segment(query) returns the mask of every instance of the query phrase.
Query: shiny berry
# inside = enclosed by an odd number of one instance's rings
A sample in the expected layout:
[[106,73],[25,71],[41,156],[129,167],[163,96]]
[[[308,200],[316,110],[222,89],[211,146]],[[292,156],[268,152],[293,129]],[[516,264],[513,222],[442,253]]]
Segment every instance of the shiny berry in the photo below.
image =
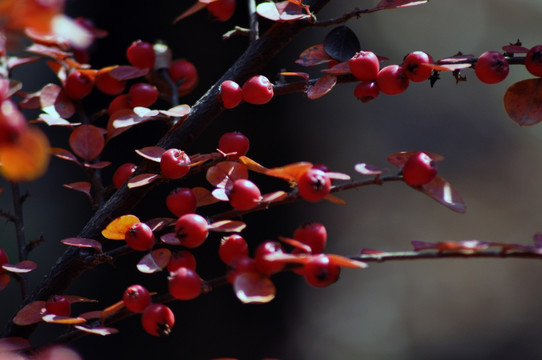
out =
[[226,264],[230,264],[234,262],[238,257],[248,257],[249,253],[248,245],[245,239],[241,236],[237,234],[233,234],[226,237],[222,238],[219,248],[218,253],[221,260]]
[[283,253],[282,247],[280,243],[275,241],[266,241],[259,244],[255,250],[254,259],[256,262],[256,267],[259,272],[265,275],[270,275],[274,274],[283,270],[285,266],[285,262],[275,261],[269,260],[265,258],[267,254],[268,255],[278,253]]
[[252,258],[248,256],[239,256],[234,259],[228,264],[229,268],[226,274],[226,279],[227,277],[228,282],[233,283],[237,275],[250,272],[257,273],[258,271],[256,265],[256,261]]
[[110,71],[114,69],[114,66],[111,66],[100,69],[97,73],[95,79],[95,84],[98,89],[102,92],[109,95],[118,95],[123,92],[126,86],[126,81],[117,79],[110,74]]
[[417,152],[409,157],[405,163],[402,170],[403,178],[405,182],[409,185],[414,186],[420,186],[425,184],[429,182],[434,179],[437,173],[437,169],[435,163],[430,156],[423,152]]
[[160,166],[162,174],[166,177],[172,179],[178,179],[186,175],[189,171],[191,162],[189,156],[185,152],[178,149],[173,148],[167,150],[161,155]]
[[166,206],[175,216],[179,217],[182,215],[189,213],[194,213],[197,207],[197,200],[196,196],[193,191],[189,188],[180,187],[171,191],[166,198]]
[[498,83],[504,80],[507,76],[509,72],[509,67],[508,62],[503,54],[499,52],[495,51],[487,51],[481,55],[476,62],[474,70],[475,70],[475,73],[479,80],[487,84],[493,84]]
[[330,261],[329,257],[323,254],[321,254],[311,258],[304,266],[304,270],[303,273],[306,281],[311,285],[318,288],[322,288],[330,285],[334,283],[339,279],[341,268]]
[[227,80],[222,82],[220,88],[220,95],[223,105],[226,109],[230,109],[234,108],[240,104],[243,99],[243,94],[240,85],[235,82],[231,80]]
[[199,78],[198,74],[197,69],[194,64],[185,59],[178,59],[171,62],[168,71],[170,76],[174,83],[178,84],[178,90],[180,94],[184,94],[188,93],[193,90],[196,86]]
[[201,216],[197,214],[185,214],[178,218],[175,225],[175,232],[182,245],[188,248],[194,248],[199,246],[207,239],[209,228],[207,221]]
[[115,188],[118,189],[122,186],[135,171],[137,169],[137,165],[136,165],[132,163],[125,163],[121,165],[120,165],[115,172],[114,172],[112,181]]
[[241,210],[248,210],[253,208],[259,204],[261,200],[261,193],[258,187],[251,181],[247,179],[238,179],[234,181],[232,186],[227,191],[227,195],[229,199],[230,204],[234,209]]
[[140,251],[146,251],[151,250],[155,243],[155,238],[151,228],[145,223],[139,222],[131,226],[125,234],[125,240],[128,246],[135,250]]
[[326,245],[327,241],[327,231],[324,225],[320,223],[316,222],[309,222],[302,225],[295,230],[293,235],[294,239],[299,241],[304,244],[310,246],[312,254],[317,254],[322,253]]
[[192,270],[185,267],[181,267],[173,272],[171,272],[168,278],[169,289],[169,293],[175,298],[181,300],[188,300],[193,299],[199,296],[202,292],[202,281],[198,274]]
[[135,41],[127,48],[126,53],[127,58],[131,65],[140,68],[146,68],[148,69],[153,68],[155,60],[155,55],[153,47],[151,43],[140,40]]
[[175,322],[175,318],[174,314],[170,308],[165,305],[161,304],[151,304],[143,311],[141,319],[142,325],[145,331],[150,334],[154,336],[165,336],[169,335]]
[[362,82],[358,83],[354,90],[354,96],[358,99],[363,103],[367,103],[375,98],[379,95],[379,90],[376,81],[369,82]]
[[167,266],[167,270],[170,272],[173,272],[179,268],[184,267],[189,269],[195,271],[197,265],[195,256],[190,252],[186,250],[182,250],[178,251],[172,252],[172,256]]
[[315,202],[322,200],[330,191],[331,185],[331,181],[325,172],[317,169],[312,168],[307,170],[299,177],[297,181],[298,189],[300,196],[304,199],[308,201]]
[[353,56],[349,61],[349,67],[352,74],[358,79],[364,81],[372,81],[376,80],[380,67],[379,61],[377,56],[373,52],[369,51],[360,51]]
[[80,71],[77,70],[70,73],[70,74],[66,79],[64,86],[65,92],[68,97],[75,100],[84,98],[90,93],[94,86],[94,79],[90,76]]
[[66,297],[62,295],[53,295],[46,301],[45,306],[46,312],[49,314],[53,314],[59,316],[69,316],[71,312],[71,307],[70,303]]
[[136,83],[131,86],[128,93],[130,103],[132,107],[148,107],[154,104],[157,100],[159,96],[158,89],[153,85],[146,83]]
[[235,11],[236,4],[236,0],[218,0],[211,2],[207,3],[206,7],[209,12],[214,19],[218,21],[226,21],[230,19],[233,15]]
[[268,78],[262,75],[257,75],[252,77],[245,82],[242,87],[243,99],[248,103],[260,105],[264,104],[270,101],[274,97],[273,85],[268,79]]
[[406,74],[410,81],[417,82],[422,82],[430,78],[433,70],[429,67],[421,65],[424,64],[433,64],[433,60],[431,56],[421,51],[414,51],[406,56],[403,63],[403,68]]
[[525,67],[531,74],[535,76],[542,77],[542,45],[538,45],[533,47],[527,52],[525,60]]
[[378,89],[383,93],[389,95],[397,95],[403,92],[408,88],[409,84],[409,80],[404,70],[401,66],[397,65],[389,65],[380,70],[377,77],[377,81]]
[[151,297],[149,292],[146,288],[141,285],[131,285],[124,291],[122,300],[125,307],[130,311],[137,313],[142,313],[151,303]]
[[120,94],[115,97],[110,103],[108,107],[107,111],[110,116],[121,110],[131,110],[132,106],[130,102],[128,94]]
[[246,155],[249,149],[250,144],[249,140],[246,136],[239,132],[229,132],[225,133],[220,137],[218,145],[219,150],[224,153],[228,154],[229,159],[233,160],[237,160],[241,156]]

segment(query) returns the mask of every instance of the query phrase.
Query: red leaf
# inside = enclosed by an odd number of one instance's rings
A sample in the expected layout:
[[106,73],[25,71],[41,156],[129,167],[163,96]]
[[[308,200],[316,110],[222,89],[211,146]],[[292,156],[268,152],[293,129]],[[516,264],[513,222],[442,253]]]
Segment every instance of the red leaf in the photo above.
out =
[[418,190],[429,196],[438,202],[452,210],[456,212],[463,213],[466,211],[466,206],[463,200],[459,194],[451,185],[451,184],[441,177],[437,175],[432,181],[420,187],[412,187]]
[[[405,151],[403,152],[395,153],[388,156],[387,160],[394,165],[400,168],[402,168],[407,160],[413,155],[417,153],[417,151]],[[423,152],[428,155],[433,161],[438,162],[444,160],[444,157],[438,154],[427,152]]]
[[143,273],[153,273],[162,271],[168,264],[171,258],[172,254],[170,250],[163,248],[157,249],[146,255],[141,258],[137,265],[138,270]]
[[38,300],[33,302],[26,305],[20,310],[18,311],[16,315],[13,319],[13,321],[16,325],[23,326],[34,324],[42,321],[42,317],[45,310],[45,301]]
[[260,203],[270,203],[280,201],[285,199],[288,195],[286,192],[282,191],[276,191],[274,192],[262,195],[262,199],[261,199]]
[[86,163],[83,165],[87,168],[98,169],[102,169],[110,165],[112,163],[108,161],[100,161],[102,162],[90,163]]
[[348,61],[344,62],[342,62],[337,64],[330,68],[321,70],[322,72],[335,75],[349,74],[350,73],[350,66]]
[[290,76],[301,77],[306,81],[304,82],[308,82],[310,78],[310,76],[308,73],[300,72],[281,72],[280,75],[283,76]]
[[468,68],[472,67],[472,64],[461,63],[457,64],[427,64],[423,63],[425,64],[421,64],[421,66],[430,68],[436,71],[454,71]]
[[311,247],[295,239],[279,236],[279,240],[295,248],[300,250],[304,253],[310,254],[312,251]]
[[326,94],[333,89],[337,82],[337,77],[334,75],[326,75],[319,79],[315,84],[311,86],[307,89],[306,94],[309,99],[314,100],[322,97]]
[[230,220],[221,220],[223,221],[218,221],[211,224],[209,224],[208,229],[212,231],[221,232],[239,232],[243,230],[246,226],[245,222],[240,221]]
[[52,116],[57,116],[61,118],[69,118],[75,113],[75,109],[73,105],[69,99],[65,94],[61,87],[55,84],[48,84],[40,91],[40,104],[43,111]]
[[211,167],[207,170],[206,177],[207,181],[211,184],[215,186],[220,188],[224,188],[228,181],[232,182],[238,179],[248,179],[248,171],[246,167],[242,164],[238,162],[232,161],[222,161],[216,165]]
[[542,121],[542,78],[534,78],[520,81],[514,84],[507,89],[504,98],[504,106],[506,111],[512,120],[521,126],[529,126],[537,124]]
[[326,255],[330,260],[330,262],[334,264],[342,267],[355,268],[366,268],[368,265],[358,260],[355,260],[344,257],[339,255],[333,254],[326,254]]
[[206,4],[200,1],[197,1],[196,3],[191,6],[191,7],[176,18],[174,19],[173,23],[175,23],[199,11],[205,8]]
[[233,285],[236,295],[240,301],[246,304],[249,303],[267,303],[273,300],[275,296],[276,289],[272,281],[267,277],[258,273],[252,272],[245,272],[247,273],[242,273],[236,276]]
[[171,245],[179,245],[181,244],[179,239],[176,235],[176,234],[172,232],[173,233],[168,233],[161,235],[160,239],[164,244]]
[[9,275],[5,273],[1,273],[3,274],[0,274],[0,291],[6,288],[8,285],[11,279]]
[[299,57],[295,62],[296,64],[304,66],[313,66],[327,63],[333,60],[324,50],[323,44],[318,44],[310,47],[304,50],[299,56]]
[[103,150],[105,143],[104,137],[100,129],[93,125],[81,125],[72,132],[69,138],[69,145],[76,155],[87,161],[91,161],[100,155]]
[[102,246],[100,242],[96,240],[84,238],[80,238],[75,237],[71,238],[67,238],[60,241],[66,245],[71,246],[89,248],[93,248],[99,251],[100,252],[102,252]]
[[381,0],[374,9],[390,9],[407,7],[425,4],[429,0]]
[[166,218],[154,218],[145,222],[151,229],[154,232],[160,231],[162,230],[176,221],[176,219]]
[[523,46],[517,45],[505,45],[507,46],[503,46],[502,49],[504,52],[513,54],[520,53],[527,53],[529,50],[530,49]]
[[82,192],[88,196],[91,201],[93,201],[93,199],[91,193],[90,194],[91,188],[91,184],[88,182],[74,182],[76,183],[64,184],[63,186],[70,189],[77,191]]
[[29,260],[25,260],[13,265],[9,264],[5,264],[1,267],[5,270],[12,273],[27,273],[32,271],[36,269],[38,265],[34,262]]
[[149,146],[151,147],[147,147],[140,149],[136,149],[135,152],[139,155],[146,159],[159,163],[160,163],[162,154],[166,151],[162,148],[157,146]]
[[128,184],[127,183],[128,188],[134,188],[144,186],[149,184],[154,181],[160,177],[161,176],[157,174],[147,173],[143,173],[145,174],[140,174],[132,177],[129,179]]
[[120,65],[122,66],[117,66],[113,68],[108,73],[113,77],[119,80],[126,80],[135,79],[144,76],[148,73],[148,69],[125,65]]
[[61,159],[62,159],[76,163],[76,164],[81,165],[81,164],[78,160],[74,154],[69,151],[62,148],[53,147],[55,148],[51,148],[52,155],[53,155]]
[[202,187],[193,187],[192,190],[196,197],[197,201],[197,207],[213,204],[218,202],[219,200],[215,199],[212,195],[212,194],[209,190]]

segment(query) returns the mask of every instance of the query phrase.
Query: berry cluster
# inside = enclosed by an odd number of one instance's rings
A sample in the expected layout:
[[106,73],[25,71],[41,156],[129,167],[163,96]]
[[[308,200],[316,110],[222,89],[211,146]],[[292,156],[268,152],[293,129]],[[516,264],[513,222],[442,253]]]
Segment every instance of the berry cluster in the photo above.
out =
[[220,96],[223,106],[227,109],[231,109],[236,107],[243,101],[251,104],[262,105],[267,103],[274,97],[273,85],[268,78],[262,75],[256,75],[248,79],[242,86],[241,86],[232,80],[227,80],[221,83],[220,88]]

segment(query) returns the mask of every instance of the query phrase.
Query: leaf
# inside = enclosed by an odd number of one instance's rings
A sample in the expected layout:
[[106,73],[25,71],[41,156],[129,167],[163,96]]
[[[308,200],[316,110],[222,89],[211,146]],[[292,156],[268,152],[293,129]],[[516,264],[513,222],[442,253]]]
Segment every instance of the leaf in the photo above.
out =
[[135,216],[133,215],[124,215],[115,219],[110,223],[106,227],[102,232],[102,236],[108,239],[113,240],[125,240],[125,234],[131,226],[141,221]]
[[[405,151],[403,152],[395,153],[388,156],[387,158],[388,162],[392,163],[394,165],[400,168],[402,168],[407,160],[413,155],[419,152],[415,151]],[[438,154],[427,152],[423,152],[428,155],[433,161],[438,162],[444,160],[444,157]]]
[[93,125],[81,125],[74,130],[70,135],[69,140],[70,147],[76,155],[87,161],[93,160],[101,154],[105,145],[104,137],[100,129]]
[[537,124],[542,121],[542,78],[535,78],[519,81],[508,88],[504,96],[504,106],[507,113],[514,122],[521,126],[531,126]]
[[250,170],[256,172],[264,174],[266,174],[269,169],[264,167],[258,163],[251,159],[245,156],[241,156],[238,160]]
[[464,69],[472,67],[472,64],[465,63],[451,64],[434,64],[422,63],[424,64],[420,64],[420,66],[430,68],[436,71],[455,71]]
[[5,273],[1,273],[0,276],[0,291],[6,288],[10,282],[11,280],[10,276],[9,275]]
[[299,241],[295,239],[279,236],[279,240],[295,248],[296,249],[300,250],[304,253],[311,254],[312,250],[310,246]]
[[337,26],[329,32],[324,39],[323,43],[324,51],[332,58],[340,62],[348,61],[355,54],[361,50],[361,46],[357,37],[353,31],[345,25]]
[[75,295],[65,295],[63,296],[67,299],[70,304],[82,302],[85,303],[94,303],[98,302],[97,300],[88,298],[86,297]]
[[137,268],[140,272],[149,274],[162,271],[168,264],[171,258],[172,254],[170,250],[163,248],[157,249],[142,257],[138,263]]
[[502,47],[502,50],[507,53],[513,54],[522,53],[527,53],[529,50],[529,48],[519,45],[507,45]]
[[248,179],[248,169],[242,164],[238,162],[234,161],[223,161],[207,169],[206,178],[209,183],[215,186],[220,188],[224,188],[228,182],[232,182],[238,179]]
[[300,72],[281,72],[280,75],[283,76],[291,76],[300,77],[304,79],[307,84],[308,80],[309,82],[310,76],[308,73]]
[[484,250],[488,248],[490,244],[476,240],[466,240],[464,241],[449,241],[433,243],[432,242],[414,241],[411,242],[414,248],[414,251],[432,250],[436,250],[440,252],[474,252]]
[[176,221],[176,219],[168,218],[154,218],[147,221],[146,222],[146,223],[151,229],[154,232],[160,231],[169,226]]
[[93,248],[99,251],[100,252],[102,252],[102,246],[100,242],[96,240],[92,239],[73,237],[72,238],[68,238],[61,240],[61,243],[65,244],[65,245],[78,247],[89,248]]
[[145,174],[141,174],[131,177],[128,182],[127,187],[130,188],[134,188],[144,186],[149,184],[154,181],[160,177],[161,176],[157,174],[147,173],[143,173]]
[[346,201],[338,197],[331,194],[326,194],[324,197],[324,199],[331,202],[335,204],[342,205],[346,205]]
[[47,314],[42,317],[42,320],[48,323],[64,324],[69,325],[75,325],[82,324],[86,322],[86,319],[80,317],[76,317],[62,316],[51,314]]
[[9,264],[4,264],[1,268],[5,270],[12,273],[16,273],[21,274],[30,272],[36,269],[38,265],[34,262],[29,260],[25,260],[13,265]]
[[8,180],[14,182],[31,181],[36,179],[43,175],[46,171],[49,163],[50,155],[50,147],[48,139],[40,129],[31,127],[21,135],[16,143],[2,146],[2,151],[0,151],[0,173]]
[[173,231],[172,233],[168,233],[161,235],[160,239],[164,244],[171,245],[181,245],[181,243],[179,239]]
[[228,202],[230,200],[226,192],[226,189],[224,188],[217,188],[212,191],[212,195],[216,200]]
[[246,227],[245,223],[241,221],[231,220],[221,220],[223,221],[219,221],[209,224],[208,229],[212,231],[219,232],[240,232]]
[[205,8],[206,5],[202,2],[201,1],[197,1],[196,3],[192,5],[189,9],[183,12],[183,13],[173,20],[173,24],[199,11]]
[[140,117],[153,117],[158,115],[160,111],[156,110],[152,110],[148,108],[139,106],[133,108],[134,113]]
[[13,318],[13,322],[17,325],[21,326],[25,326],[37,323],[42,321],[42,317],[45,311],[45,301],[37,300],[26,305],[21,309],[17,313],[15,317]]
[[94,169],[102,169],[110,165],[112,163],[108,161],[99,161],[101,162],[91,163],[84,163],[84,167]]
[[341,62],[335,65],[330,68],[321,70],[322,72],[330,74],[337,75],[349,74],[351,73],[350,68],[349,61],[344,61],[346,62]]
[[81,165],[81,164],[78,160],[74,154],[69,151],[62,148],[54,147],[52,148],[51,149],[52,155],[64,160],[70,161],[75,163],[79,165]]
[[52,116],[48,114],[40,114],[37,120],[39,123],[40,121],[45,123],[49,126],[60,126],[73,127],[81,124],[79,123],[73,123],[69,122],[69,121],[57,116]]
[[185,104],[181,104],[171,108],[167,110],[160,110],[158,111],[164,115],[171,117],[183,117],[189,114],[191,109],[190,110],[190,106]]
[[48,84],[40,91],[40,101],[41,109],[46,113],[52,116],[62,118],[69,118],[75,113],[75,109],[73,105],[69,99],[65,94],[61,87],[55,84]]
[[374,9],[390,9],[407,7],[421,5],[427,3],[428,0],[381,0]]
[[202,187],[193,187],[192,191],[196,197],[197,201],[197,207],[213,204],[219,202],[219,200],[215,199],[212,194],[209,190]]
[[86,326],[80,325],[75,325],[74,327],[78,329],[87,333],[98,335],[105,336],[118,333],[118,330],[114,328],[108,327],[93,327],[91,328]]
[[334,59],[329,56],[324,50],[323,44],[318,44],[310,47],[304,50],[299,56],[299,57],[295,62],[296,64],[304,66],[313,66],[322,64],[326,64],[334,60]]
[[367,264],[360,261],[351,259],[346,257],[334,254],[326,254],[326,256],[330,259],[330,263],[343,267],[354,268],[367,268]]
[[415,189],[424,193],[443,205],[456,212],[463,213],[466,211],[466,206],[463,200],[459,194],[451,185],[451,184],[441,177],[437,175],[433,180],[426,184],[419,187],[412,187]]
[[144,76],[148,73],[148,69],[125,65],[119,65],[121,66],[116,66],[112,68],[109,72],[110,75],[118,80],[129,80],[138,78]]
[[325,75],[317,81],[311,87],[310,85],[306,91],[306,94],[309,99],[314,100],[321,98],[334,88],[337,82],[337,77],[334,75]]
[[312,168],[313,164],[308,162],[299,162],[291,164],[280,167],[269,169],[265,172],[266,175],[281,178],[288,181],[295,181],[306,171],[311,168]]
[[252,272],[245,272],[247,273],[242,273],[236,276],[233,285],[234,290],[237,297],[240,301],[246,304],[251,303],[267,303],[273,300],[275,296],[276,289],[272,281],[267,277],[258,273]]
[[290,21],[294,21],[304,19],[311,16],[305,12],[307,11],[302,7],[294,3],[289,1],[275,2],[270,1],[258,4],[256,8],[256,12],[261,16],[272,21],[279,21],[283,22]]
[[325,173],[327,177],[333,180],[342,180],[347,181],[351,179],[351,177],[347,174],[336,172],[327,172]]
[[151,147],[147,147],[140,149],[136,149],[135,152],[139,155],[146,159],[159,163],[160,163],[162,154],[167,150],[157,146],[149,146]]
[[93,200],[92,196],[90,192],[91,190],[91,186],[90,182],[73,182],[75,183],[66,184],[62,185],[66,188],[81,192],[87,195],[91,202],[93,202]]
[[282,191],[274,191],[276,192],[268,193],[263,195],[261,200],[260,203],[268,203],[277,202],[285,199],[288,195],[286,192]]
[[377,176],[382,174],[385,170],[376,168],[376,167],[369,165],[365,163],[359,163],[355,165],[354,169],[359,173],[363,175],[368,175],[372,176],[373,175]]

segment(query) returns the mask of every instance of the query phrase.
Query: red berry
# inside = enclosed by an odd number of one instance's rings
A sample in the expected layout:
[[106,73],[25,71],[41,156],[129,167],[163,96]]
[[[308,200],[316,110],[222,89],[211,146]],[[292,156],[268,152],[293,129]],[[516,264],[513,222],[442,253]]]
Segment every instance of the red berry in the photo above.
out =
[[367,51],[360,51],[353,56],[349,61],[349,65],[351,73],[358,79],[364,81],[372,81],[376,80],[380,67],[379,61],[377,56],[373,52]]
[[179,93],[184,94],[188,93],[193,90],[196,86],[199,78],[198,73],[196,67],[192,63],[185,59],[178,59],[171,62],[168,71],[170,76],[174,83],[178,84],[178,89]]
[[237,275],[244,273],[251,272],[257,273],[258,271],[256,265],[256,261],[248,256],[239,256],[232,260],[232,262],[228,264],[230,267],[227,272],[226,275],[228,282],[233,283]]
[[0,145],[8,144],[12,144],[17,141],[22,134],[26,131],[28,127],[26,119],[22,113],[11,100],[4,100],[0,106]]
[[153,47],[151,43],[140,40],[136,40],[126,49],[126,55],[129,62],[134,66],[140,68],[146,68],[148,69],[153,68],[155,60],[155,55]]
[[385,94],[390,95],[397,95],[403,92],[407,89],[409,84],[409,80],[405,72],[401,66],[397,65],[389,65],[380,70],[377,77],[377,84],[380,91]]
[[47,300],[45,304],[45,308],[47,313],[52,314],[59,316],[70,316],[71,311],[71,307],[70,303],[66,297],[62,295],[53,295]]
[[243,99],[243,94],[240,85],[235,82],[231,80],[227,80],[221,83],[220,90],[220,94],[223,105],[226,109],[230,109],[234,108],[240,104]]
[[194,248],[200,246],[206,239],[208,235],[209,228],[207,221],[201,216],[197,214],[185,214],[180,217],[176,222],[175,227],[175,232],[182,245],[188,248]]
[[414,186],[420,186],[425,184],[431,181],[435,177],[437,173],[437,169],[435,163],[430,156],[423,152],[417,152],[408,158],[403,167],[402,172],[404,181],[409,185]]
[[205,6],[213,18],[219,21],[226,21],[230,19],[233,15],[235,10],[236,4],[236,0],[218,0],[209,3]]
[[249,149],[250,144],[249,140],[246,136],[239,132],[229,132],[224,134],[219,138],[218,148],[224,153],[228,154],[228,157],[232,160],[237,160],[241,156],[246,155]]
[[131,110],[132,108],[129,98],[127,94],[123,94],[116,96],[110,103],[107,111],[110,116],[114,114],[118,111],[127,109]]
[[269,254],[282,253],[282,247],[280,243],[275,241],[266,241],[259,244],[255,251],[254,258],[256,262],[256,267],[259,272],[265,275],[270,275],[274,274],[283,270],[285,266],[285,262],[267,260],[265,256]]
[[297,240],[304,244],[308,245],[311,249],[311,254],[317,254],[322,253],[326,245],[327,241],[327,231],[324,225],[320,223],[314,222],[309,222],[302,225],[295,230],[293,235],[295,240]]
[[232,234],[232,235],[222,238],[218,251],[220,259],[226,264],[232,264],[236,258],[241,257],[248,257],[249,253],[248,245],[245,239],[241,236],[237,234]]
[[94,86],[94,79],[90,76],[80,71],[75,70],[66,79],[64,86],[65,92],[68,97],[72,99],[82,99],[90,93]]
[[542,45],[538,45],[533,47],[527,52],[525,60],[525,67],[531,74],[535,76],[542,77]]
[[116,67],[114,66],[111,66],[100,69],[97,73],[95,79],[95,84],[98,89],[102,92],[109,95],[117,95],[123,92],[126,85],[126,81],[117,79],[110,74],[110,71]]
[[190,252],[186,250],[177,251],[173,252],[172,256],[167,266],[168,272],[173,272],[179,268],[184,267],[194,271],[196,270],[196,265],[197,265],[195,256]]
[[155,238],[151,228],[145,223],[139,222],[131,226],[125,234],[125,240],[128,246],[135,250],[140,251],[146,251],[151,250],[155,243]]
[[158,89],[154,86],[150,84],[146,83],[136,83],[130,87],[128,95],[131,106],[134,107],[140,106],[143,107],[148,107],[154,104],[157,100],[159,96]]
[[186,175],[189,171],[191,162],[189,156],[183,151],[176,149],[172,148],[167,150],[162,154],[160,164],[161,171],[164,176],[171,179],[178,179]]
[[144,311],[141,318],[143,329],[148,333],[154,336],[165,336],[169,335],[175,322],[175,318],[173,313],[170,308],[165,305],[161,304],[150,304]]
[[499,52],[495,51],[487,51],[480,56],[476,62],[475,67],[475,73],[479,80],[487,84],[494,84],[500,82],[506,78],[509,72],[509,67],[508,62],[504,56],[504,55]]
[[232,187],[227,190],[227,194],[230,201],[230,205],[234,208],[238,210],[248,210],[253,208],[259,204],[261,200],[261,193],[258,187],[254,183],[247,179],[238,179],[233,182]]
[[314,202],[322,200],[330,191],[331,185],[331,181],[324,171],[317,169],[311,168],[304,172],[297,180],[298,190],[301,197],[308,201]]
[[168,277],[169,285],[169,291],[172,296],[177,299],[182,300],[188,300],[193,299],[199,296],[202,292],[202,281],[195,271],[185,267],[181,267],[169,274],[171,275]]
[[123,303],[126,308],[130,311],[137,313],[142,313],[145,309],[145,308],[151,304],[151,297],[149,291],[144,287],[140,285],[131,285],[124,291],[123,296]]
[[354,96],[358,99],[363,103],[366,103],[375,98],[379,95],[379,90],[376,81],[369,82],[361,82],[355,87],[354,92]]
[[179,187],[171,191],[166,198],[166,206],[175,216],[179,217],[182,215],[189,213],[194,213],[197,207],[197,200],[196,196],[192,190],[188,188]]
[[341,269],[338,265],[331,263],[329,257],[323,254],[321,254],[311,258],[304,266],[304,272],[305,280],[311,285],[315,287],[322,288],[332,284],[336,282],[339,278],[340,273]]
[[243,99],[248,103],[260,105],[264,104],[268,102],[272,99],[274,94],[273,89],[273,85],[268,79],[268,78],[262,75],[257,75],[252,77],[245,82],[242,87]]
[[415,51],[407,55],[403,63],[403,68],[406,74],[410,81],[417,82],[422,82],[426,80],[431,76],[432,70],[430,67],[423,66],[422,64],[433,64],[433,60],[431,56],[421,51]]
[[125,163],[120,166],[117,169],[113,175],[113,179],[112,181],[115,188],[118,189],[122,186],[135,171],[137,169],[137,165],[136,165],[132,163]]

